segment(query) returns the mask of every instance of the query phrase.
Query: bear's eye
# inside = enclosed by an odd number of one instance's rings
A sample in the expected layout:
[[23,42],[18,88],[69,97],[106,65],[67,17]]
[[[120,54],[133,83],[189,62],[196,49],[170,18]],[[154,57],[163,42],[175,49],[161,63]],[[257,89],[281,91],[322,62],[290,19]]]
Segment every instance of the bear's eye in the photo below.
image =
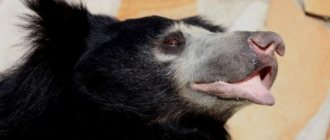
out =
[[179,41],[177,39],[173,38],[170,38],[166,40],[165,39],[164,44],[170,46],[171,47],[175,47],[179,45]]
[[157,45],[157,49],[161,52],[165,54],[172,54],[177,55],[181,53],[183,51],[185,43],[185,39],[182,32],[178,31],[177,32],[173,32],[168,34],[162,38],[160,39],[162,40],[157,43],[161,43]]
[[169,34],[165,37],[163,41],[163,45],[167,46],[168,47],[176,47],[180,46],[184,44],[185,40],[183,36],[182,32],[177,31],[179,32],[174,32]]

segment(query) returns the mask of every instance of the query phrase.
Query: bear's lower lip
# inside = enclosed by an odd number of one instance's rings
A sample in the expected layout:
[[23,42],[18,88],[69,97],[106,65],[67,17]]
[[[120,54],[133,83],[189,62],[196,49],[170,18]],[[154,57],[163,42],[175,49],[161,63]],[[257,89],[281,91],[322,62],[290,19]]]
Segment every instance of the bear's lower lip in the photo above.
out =
[[194,83],[189,86],[193,89],[197,91],[215,96],[226,99],[244,99],[250,101],[250,102],[262,105],[274,105],[275,103],[274,97],[272,95],[269,90],[272,84],[274,78],[271,74],[271,67],[265,67],[261,69],[260,69],[253,73],[249,76],[244,79],[234,83],[229,83],[221,81],[218,81],[210,83]]

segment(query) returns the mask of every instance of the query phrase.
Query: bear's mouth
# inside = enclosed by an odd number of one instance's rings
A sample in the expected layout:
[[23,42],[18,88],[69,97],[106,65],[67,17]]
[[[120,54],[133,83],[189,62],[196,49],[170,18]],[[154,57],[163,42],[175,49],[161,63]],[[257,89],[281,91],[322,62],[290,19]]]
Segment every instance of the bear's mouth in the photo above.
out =
[[235,82],[229,82],[217,81],[209,83],[195,83],[191,84],[191,88],[198,91],[218,97],[222,99],[235,100],[239,101],[246,100],[251,102],[254,103],[262,105],[272,105],[276,102],[270,91],[271,86],[273,83],[275,76],[272,72],[272,67],[270,66],[265,66],[253,72],[245,78]]

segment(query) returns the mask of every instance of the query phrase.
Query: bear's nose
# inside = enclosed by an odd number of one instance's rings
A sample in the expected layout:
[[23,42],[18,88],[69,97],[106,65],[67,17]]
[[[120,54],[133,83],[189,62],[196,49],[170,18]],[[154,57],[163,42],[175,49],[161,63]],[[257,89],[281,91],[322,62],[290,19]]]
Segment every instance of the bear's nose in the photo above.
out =
[[251,48],[257,53],[263,55],[273,55],[275,51],[278,55],[283,56],[285,52],[285,48],[283,40],[279,35],[273,32],[257,32],[252,34],[252,36],[248,38],[248,43]]

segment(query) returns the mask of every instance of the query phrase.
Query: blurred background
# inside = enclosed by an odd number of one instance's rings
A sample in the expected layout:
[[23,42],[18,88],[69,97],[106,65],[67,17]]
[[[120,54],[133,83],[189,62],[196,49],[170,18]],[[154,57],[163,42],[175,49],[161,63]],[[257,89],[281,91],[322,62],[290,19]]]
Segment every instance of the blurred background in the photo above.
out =
[[[276,32],[282,36],[286,45],[286,55],[282,58],[278,58],[279,64],[279,73],[274,85],[272,91],[276,99],[276,104],[271,107],[252,105],[244,108],[236,114],[229,120],[228,125],[229,130],[234,140],[290,140],[295,139],[300,135],[304,139],[304,134],[309,136],[310,131],[314,135],[323,135],[330,132],[328,129],[330,117],[329,109],[330,99],[326,99],[330,91],[330,26],[329,22],[330,12],[330,0],[214,0],[93,0],[82,0],[93,13],[111,15],[117,17],[121,20],[151,15],[159,15],[177,19],[197,15],[202,15],[218,24],[222,24],[230,30],[268,30]],[[0,78],[2,73],[15,63],[27,50],[21,47],[23,42],[24,31],[15,25],[23,23],[18,16],[28,12],[18,0],[0,0]],[[72,2],[77,2],[81,0],[66,0]]]

